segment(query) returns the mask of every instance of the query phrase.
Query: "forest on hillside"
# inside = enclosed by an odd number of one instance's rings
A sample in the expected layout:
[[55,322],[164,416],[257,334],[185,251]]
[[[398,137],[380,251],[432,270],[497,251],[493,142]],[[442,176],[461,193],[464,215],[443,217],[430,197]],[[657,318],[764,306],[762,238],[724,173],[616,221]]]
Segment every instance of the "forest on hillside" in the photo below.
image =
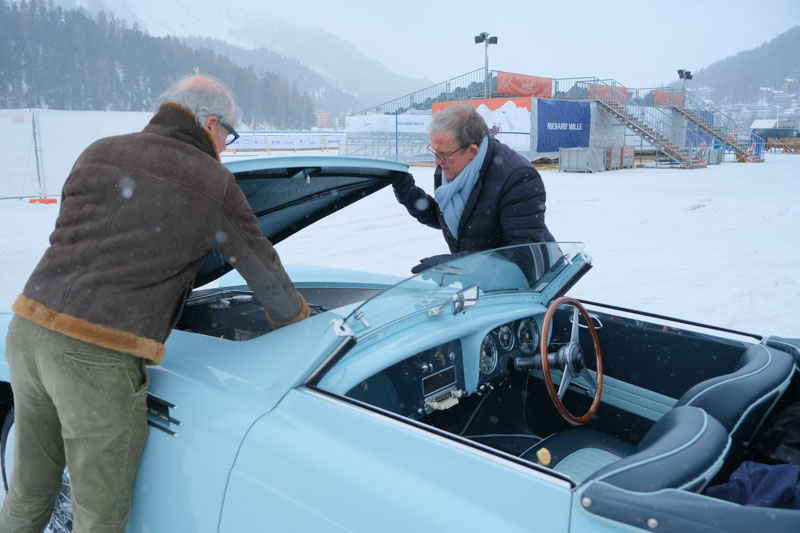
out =
[[208,48],[193,48],[172,37],[152,37],[135,25],[127,27],[125,23],[103,12],[92,18],[83,10],[66,10],[40,0],[12,2],[0,1],[0,92],[0,108],[41,108],[75,110],[150,111],[160,94],[175,80],[194,71],[215,76],[227,84],[235,95],[240,112],[239,121],[256,127],[307,128],[314,124],[314,107],[312,99],[276,73],[257,73],[251,68],[243,68]]
[[[741,52],[725,59],[716,62],[704,69],[695,72],[693,82],[697,87],[713,87],[715,102],[722,104],[748,104],[757,103],[759,99],[759,87],[778,88],[785,79],[800,80],[800,26],[796,26],[756,48]],[[799,84],[793,83],[790,92]]]

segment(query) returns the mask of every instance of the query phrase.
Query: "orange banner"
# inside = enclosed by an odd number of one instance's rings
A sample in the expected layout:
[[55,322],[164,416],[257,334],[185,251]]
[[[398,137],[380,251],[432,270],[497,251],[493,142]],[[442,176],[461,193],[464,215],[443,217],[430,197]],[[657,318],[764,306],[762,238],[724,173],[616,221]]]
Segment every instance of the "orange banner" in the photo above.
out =
[[654,105],[674,105],[681,106],[683,102],[683,94],[666,91],[657,91],[653,91]]
[[606,85],[602,84],[589,83],[589,98],[611,101],[620,104],[624,104],[627,99],[628,92],[626,88]]
[[552,95],[552,78],[538,77],[499,71],[497,73],[497,93],[522,96],[532,96],[550,98]]
[[503,98],[477,99],[460,101],[434,102],[432,105],[432,113],[434,114],[454,104],[468,103],[477,108],[481,105],[485,105],[490,111],[494,111],[498,109],[507,102],[513,102],[518,108],[524,108],[530,112],[531,108],[531,99],[528,97],[515,97],[511,98]]

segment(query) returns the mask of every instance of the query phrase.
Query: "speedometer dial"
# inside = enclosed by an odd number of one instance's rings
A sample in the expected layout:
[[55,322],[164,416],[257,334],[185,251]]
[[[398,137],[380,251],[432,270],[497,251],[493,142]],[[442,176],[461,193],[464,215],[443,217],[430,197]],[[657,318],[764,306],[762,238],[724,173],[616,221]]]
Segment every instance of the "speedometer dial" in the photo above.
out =
[[513,329],[508,325],[502,325],[498,330],[498,335],[499,343],[501,348],[506,351],[510,351],[514,347],[515,341],[515,335]]
[[479,366],[481,374],[489,374],[494,371],[497,366],[498,358],[498,353],[496,343],[489,334],[483,340],[481,344],[479,362]]
[[521,351],[526,354],[532,354],[536,352],[539,341],[539,329],[535,321],[531,319],[525,319],[521,321],[518,330],[518,337]]

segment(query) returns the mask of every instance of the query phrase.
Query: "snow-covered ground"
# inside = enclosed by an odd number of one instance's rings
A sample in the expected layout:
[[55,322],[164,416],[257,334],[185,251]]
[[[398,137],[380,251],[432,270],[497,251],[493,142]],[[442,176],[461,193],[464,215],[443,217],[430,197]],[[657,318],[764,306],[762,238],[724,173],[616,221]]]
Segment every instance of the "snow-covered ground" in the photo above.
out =
[[[800,337],[800,320],[796,309],[800,299],[800,155],[768,154],[765,164],[726,163],[699,170],[659,169],[633,169],[593,174],[562,173],[555,170],[541,171],[547,190],[547,225],[559,241],[583,241],[595,267],[569,292],[574,296],[755,333]],[[395,200],[390,187],[315,224],[276,246],[285,264],[321,265],[406,275],[419,258],[448,251],[440,233],[415,222]],[[0,242],[2,246],[0,288],[0,311],[8,310],[43,252],[58,211],[58,205],[31,204],[26,200],[0,200]],[[418,184],[431,190],[433,167],[411,167]]]

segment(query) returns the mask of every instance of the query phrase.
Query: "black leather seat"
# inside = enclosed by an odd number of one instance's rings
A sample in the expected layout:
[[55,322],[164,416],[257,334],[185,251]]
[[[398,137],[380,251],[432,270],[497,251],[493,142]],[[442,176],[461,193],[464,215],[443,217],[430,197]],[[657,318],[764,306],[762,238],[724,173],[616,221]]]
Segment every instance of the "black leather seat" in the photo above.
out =
[[766,345],[773,347],[786,352],[793,356],[796,367],[800,368],[800,338],[787,338],[775,336],[770,336],[764,340]]
[[601,480],[627,490],[650,492],[667,488],[678,488],[700,491],[721,468],[730,442],[728,434],[723,426],[701,409],[690,406],[675,407],[662,417],[648,432],[639,444],[635,446],[591,429],[577,428],[554,434],[523,454],[522,458],[536,462],[536,451],[542,447],[548,448],[552,455],[551,467],[579,482],[594,480]]
[[[552,456],[551,467],[579,481],[596,479],[600,476],[626,480],[624,484],[635,484],[623,472],[622,467],[638,461],[644,456],[669,452],[669,446],[678,446],[684,438],[696,433],[701,449],[713,449],[719,446],[719,437],[701,436],[702,432],[718,433],[720,428],[725,436],[725,453],[736,452],[755,434],[767,413],[789,384],[794,370],[794,358],[785,352],[762,345],[752,345],[745,350],[730,373],[705,380],[692,387],[677,401],[676,406],[655,424],[640,443],[636,446],[600,432],[586,428],[575,428],[552,435],[525,452],[522,457],[536,462],[536,452],[543,447],[547,448]],[[645,470],[665,471],[650,482],[643,478],[641,482],[656,487],[675,487],[680,478],[671,478],[663,460],[658,459]],[[709,464],[693,464],[691,460],[685,463],[691,472],[705,471]],[[707,429],[700,431],[697,407],[712,417],[705,416],[701,426]],[[635,477],[641,474],[643,465],[637,465]],[[678,475],[682,469],[677,463],[673,474]],[[693,488],[700,491],[707,479]],[[723,465],[721,460],[715,471]]]
[[681,396],[676,405],[689,405],[702,408],[721,423],[732,437],[734,451],[738,451],[744,443],[748,442],[759,428],[765,416],[789,384],[794,370],[794,359],[789,353],[759,344],[748,347],[740,357],[731,373],[705,380],[694,386]]
[[703,410],[687,406],[675,408],[662,417],[648,432],[636,448],[635,452],[591,474],[586,480],[601,480],[624,489],[640,492],[651,492],[667,488],[676,488],[695,491],[702,490],[721,468],[729,447],[730,437],[723,426]]

